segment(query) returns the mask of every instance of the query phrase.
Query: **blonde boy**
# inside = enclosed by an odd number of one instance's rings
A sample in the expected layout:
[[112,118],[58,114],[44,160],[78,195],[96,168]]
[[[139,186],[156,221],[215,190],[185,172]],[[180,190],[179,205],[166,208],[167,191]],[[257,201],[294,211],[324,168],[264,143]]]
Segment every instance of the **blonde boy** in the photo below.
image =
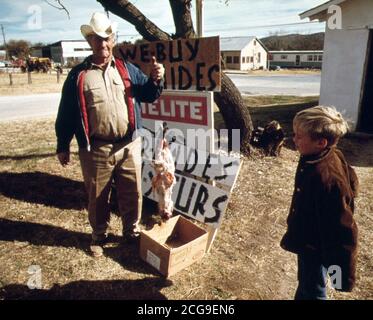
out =
[[336,146],[340,137],[347,132],[348,126],[341,114],[331,107],[318,106],[298,112],[293,121],[294,137],[294,143],[300,154],[300,158],[295,178],[295,186],[289,215],[287,220],[288,228],[281,242],[282,248],[298,255],[298,287],[294,299],[326,299],[326,281],[328,271],[333,270],[334,288],[343,291],[351,291],[355,283],[357,244],[357,227],[353,218],[354,208],[354,199],[357,193],[358,181],[356,174],[346,161],[342,153]]

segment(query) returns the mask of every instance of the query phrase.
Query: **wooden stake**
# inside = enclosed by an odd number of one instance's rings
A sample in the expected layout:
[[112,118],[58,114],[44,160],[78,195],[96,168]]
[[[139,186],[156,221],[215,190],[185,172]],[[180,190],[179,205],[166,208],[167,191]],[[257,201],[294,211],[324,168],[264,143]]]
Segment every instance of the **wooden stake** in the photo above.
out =
[[208,236],[206,249],[206,253],[209,253],[211,249],[213,241],[214,241],[218,230],[218,228],[214,228],[210,226],[207,226]]

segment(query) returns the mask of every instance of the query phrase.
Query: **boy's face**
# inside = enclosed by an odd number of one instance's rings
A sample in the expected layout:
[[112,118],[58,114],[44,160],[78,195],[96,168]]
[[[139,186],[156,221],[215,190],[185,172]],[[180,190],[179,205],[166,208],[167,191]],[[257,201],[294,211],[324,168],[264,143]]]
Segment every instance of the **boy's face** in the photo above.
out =
[[297,149],[301,155],[310,155],[317,154],[324,150],[327,146],[327,140],[323,138],[321,139],[312,139],[309,134],[302,130],[300,126],[294,126],[296,125],[293,126],[294,134],[293,140],[295,144]]

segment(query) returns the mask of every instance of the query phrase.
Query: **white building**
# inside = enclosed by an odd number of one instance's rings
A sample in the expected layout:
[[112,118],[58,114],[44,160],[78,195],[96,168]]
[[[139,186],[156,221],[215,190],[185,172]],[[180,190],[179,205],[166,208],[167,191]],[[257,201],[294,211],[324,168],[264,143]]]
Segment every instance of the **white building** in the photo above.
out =
[[87,41],[83,40],[63,40],[49,45],[51,53],[51,57],[54,62],[62,63],[62,65],[66,65],[70,63],[75,63],[83,61],[86,57],[92,54],[92,51]]
[[267,55],[268,51],[267,50],[260,40],[253,36],[249,37],[240,37],[220,38],[220,50],[225,63],[225,68],[227,69],[240,70],[244,71],[248,70],[263,69],[267,69]]
[[322,65],[323,55],[323,51],[317,50],[309,50],[305,51],[305,50],[296,51],[292,50],[287,51],[269,51],[269,62],[270,66],[278,66],[286,68],[316,68],[321,69]]
[[0,50],[0,60],[5,60],[6,56],[6,51],[4,50]]
[[[373,0],[332,0],[300,14],[300,18],[308,18],[312,20],[326,21],[326,28],[321,83],[320,104],[327,105],[333,105],[342,112],[351,125],[351,129],[358,131],[373,133],[373,31]],[[341,28],[337,25],[341,21]]]

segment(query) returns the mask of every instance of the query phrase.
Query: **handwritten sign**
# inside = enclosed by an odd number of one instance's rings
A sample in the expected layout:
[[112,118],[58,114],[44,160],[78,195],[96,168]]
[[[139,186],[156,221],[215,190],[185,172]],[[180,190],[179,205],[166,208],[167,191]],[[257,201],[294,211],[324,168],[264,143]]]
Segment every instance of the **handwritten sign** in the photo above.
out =
[[210,183],[215,182],[219,184],[219,188],[224,189],[231,192],[235,184],[238,172],[240,170],[241,162],[239,158],[221,154],[207,152],[203,150],[199,150],[183,145],[174,142],[170,147],[172,153],[175,160],[175,166],[176,170],[186,175],[202,179]]
[[142,180],[142,187],[143,195],[151,200],[158,201],[157,196],[152,192],[151,181],[155,173],[150,161],[154,156],[152,149],[148,153],[148,147],[154,144],[154,138],[159,129],[159,125],[166,122],[169,129],[166,134],[166,141],[176,137],[176,140],[169,145],[175,164],[175,170],[176,184],[173,189],[172,198],[174,205],[174,210],[182,213],[187,216],[204,223],[216,230],[220,225],[228,203],[230,194],[234,187],[241,165],[240,157],[234,157],[220,153],[214,152],[215,145],[214,134],[210,134],[213,130],[213,92],[167,91],[163,92],[161,97],[155,102],[142,104],[142,113],[144,133],[143,147]]
[[124,44],[119,47],[117,52],[123,59],[133,63],[139,67],[146,74],[150,74],[151,63],[151,57],[155,56],[158,62],[165,66],[165,89],[182,90],[213,91],[220,91],[221,87],[220,62],[220,50],[219,37],[206,37],[208,38],[180,39],[169,41],[160,41],[143,43],[138,45],[132,45]]
[[[172,197],[174,204],[174,209],[192,218],[202,222],[214,228],[218,228],[220,225],[229,200],[229,197],[237,178],[241,166],[241,162],[239,158],[194,149],[187,146],[176,143],[172,143],[170,147],[175,163],[176,172],[175,174],[177,182],[173,190]],[[152,191],[151,182],[156,173],[151,165],[150,160],[143,159],[142,172],[142,187],[143,195],[152,200],[157,201],[157,197]]]
[[[221,222],[228,203],[229,192],[206,183],[184,176],[179,173],[175,173],[177,183],[176,184],[173,190],[172,197],[174,204],[174,209],[184,214],[185,215],[209,225],[217,229],[221,223]],[[142,170],[142,185],[143,195],[157,202],[157,198],[151,188],[151,179],[155,174],[154,170],[149,163],[144,162]]]

